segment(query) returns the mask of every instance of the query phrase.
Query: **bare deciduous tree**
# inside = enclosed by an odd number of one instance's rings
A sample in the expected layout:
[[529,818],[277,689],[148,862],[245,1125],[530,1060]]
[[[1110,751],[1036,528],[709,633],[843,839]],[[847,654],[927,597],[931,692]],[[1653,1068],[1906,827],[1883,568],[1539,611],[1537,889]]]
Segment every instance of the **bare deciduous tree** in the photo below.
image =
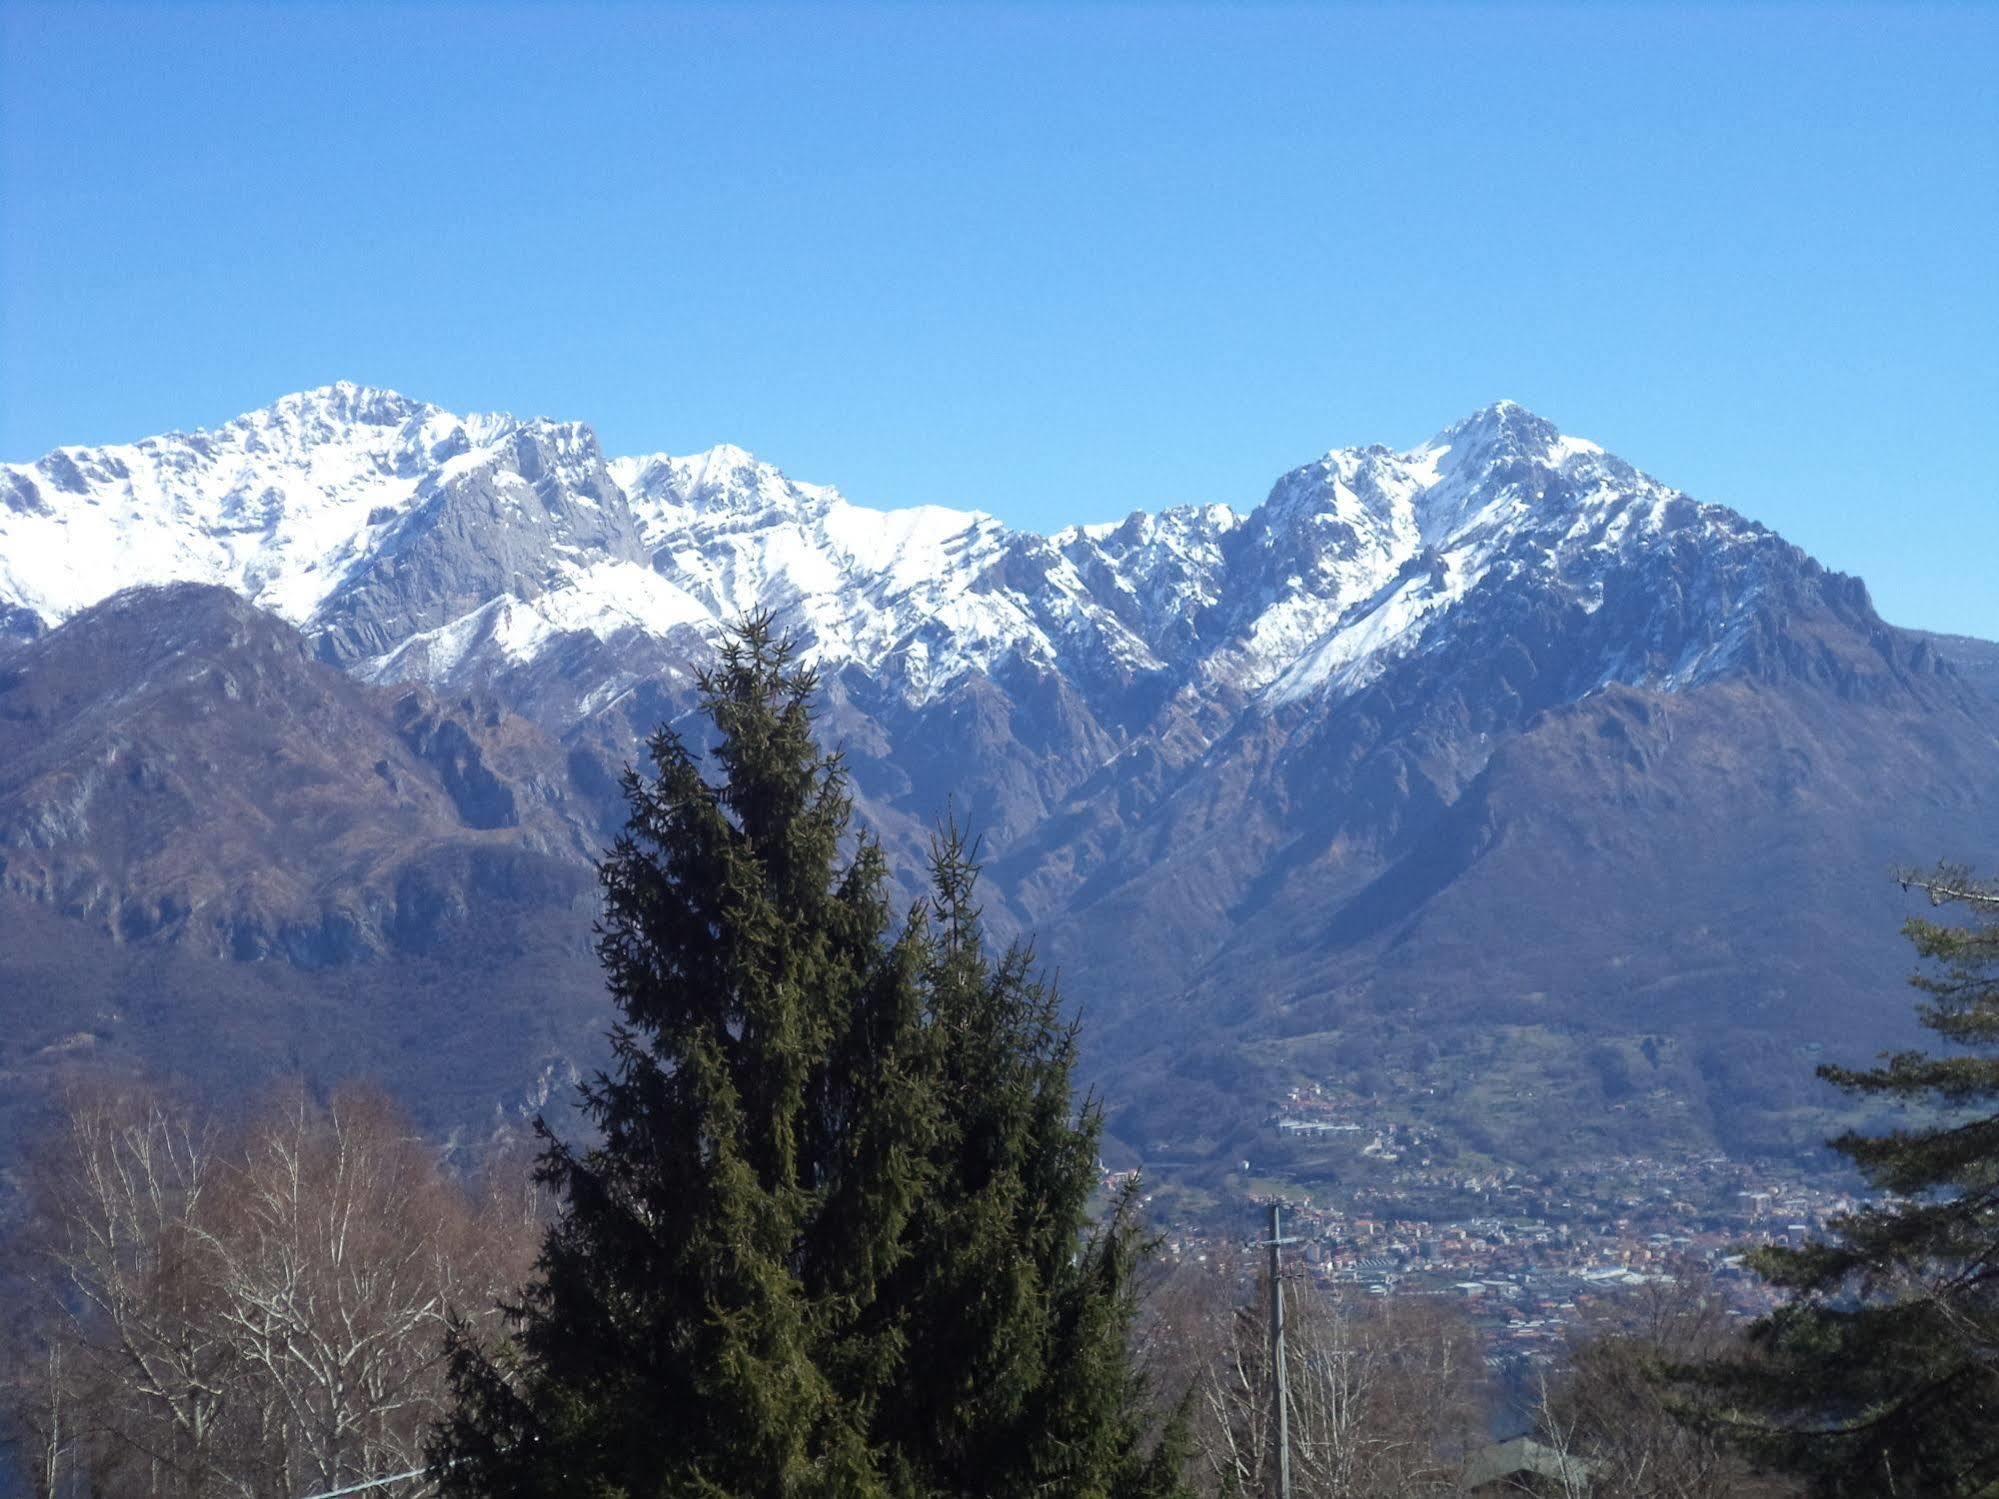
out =
[[[158,1099],[105,1092],[79,1099],[69,1114],[65,1139],[45,1160],[40,1183],[40,1285],[54,1317],[45,1355],[52,1380],[46,1395],[56,1433],[65,1407],[75,1443],[94,1435],[92,1465],[112,1481],[164,1495],[207,1493],[214,1487],[218,1443],[235,1358],[218,1320],[210,1240],[204,1226],[217,1173],[213,1135]],[[114,1389],[128,1395],[118,1420],[104,1406],[103,1393]],[[51,1483],[60,1475],[60,1439],[47,1456]]]
[[327,1488],[421,1465],[423,1432],[445,1399],[442,1340],[450,1314],[481,1320],[524,1275],[539,1235],[529,1192],[510,1176],[475,1191],[451,1179],[393,1104],[367,1089],[341,1089],[321,1105],[294,1084],[225,1136],[155,1096],[102,1094],[74,1099],[63,1136],[35,1173],[35,1224],[23,1279],[35,1295],[24,1352],[7,1393],[16,1434],[34,1448],[33,1483],[43,1495],[266,1496]]
[[1587,1463],[1595,1494],[1626,1499],[1770,1499],[1799,1492],[1793,1484],[1756,1475],[1722,1443],[1717,1433],[1678,1405],[1659,1375],[1668,1367],[1717,1357],[1739,1337],[1703,1268],[1689,1265],[1672,1278],[1655,1282],[1603,1309],[1572,1343],[1567,1370],[1543,1391],[1536,1417],[1544,1442]]
[[[1460,1458],[1477,1439],[1483,1367],[1471,1329],[1454,1310],[1428,1299],[1383,1300],[1356,1288],[1316,1288],[1302,1278],[1287,1284],[1287,1362],[1293,1494],[1299,1499],[1402,1499],[1455,1493]],[[1272,1357],[1263,1294],[1244,1294],[1256,1282],[1235,1265],[1212,1269],[1184,1268],[1155,1293],[1155,1322],[1147,1331],[1154,1383],[1165,1390],[1192,1388],[1195,1437],[1212,1489],[1223,1495],[1259,1496],[1268,1492],[1275,1451]]]

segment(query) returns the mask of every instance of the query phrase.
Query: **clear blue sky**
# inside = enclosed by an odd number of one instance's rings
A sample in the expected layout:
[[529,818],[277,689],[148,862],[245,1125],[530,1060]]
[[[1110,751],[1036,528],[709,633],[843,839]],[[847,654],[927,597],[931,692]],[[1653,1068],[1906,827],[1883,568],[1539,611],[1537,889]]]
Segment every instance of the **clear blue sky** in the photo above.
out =
[[451,405],[590,419],[613,453],[735,442],[865,502],[971,504],[1039,529],[1189,499],[1254,503],[1280,471],[1336,444],[1413,442],[1490,399],[1509,395],[1698,495],[1732,503],[1870,583],[1891,619],[1999,637],[1999,6],[1342,8],[406,6],[46,7],[1,1],[0,458],[220,421],[284,392],[349,377]]

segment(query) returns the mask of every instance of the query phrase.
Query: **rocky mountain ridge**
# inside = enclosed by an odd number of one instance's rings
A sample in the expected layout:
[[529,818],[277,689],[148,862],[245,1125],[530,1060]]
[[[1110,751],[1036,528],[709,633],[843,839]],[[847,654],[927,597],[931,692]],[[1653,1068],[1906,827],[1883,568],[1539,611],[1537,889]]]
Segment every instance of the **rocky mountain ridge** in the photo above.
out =
[[[528,665],[580,637],[673,640],[760,608],[775,609],[828,665],[862,664],[916,704],[1013,658],[1104,688],[1147,677],[1281,700],[1351,689],[1410,648],[1495,567],[1550,571],[1590,604],[1619,556],[1692,526],[1713,546],[1751,546],[1762,533],[1728,512],[1696,503],[1505,401],[1403,454],[1379,447],[1339,450],[1284,476],[1254,510],[1196,506],[1039,536],[945,507],[873,511],[727,446],[694,456],[605,459],[587,426],[493,415],[457,416],[391,392],[343,384],[290,396],[217,429],[108,447],[59,449],[35,463],[0,466],[0,599],[22,634],[51,625],[125,586],[182,581],[216,582],[303,629],[328,658],[372,680],[420,680],[439,687]],[[1606,670],[1698,677],[1718,643],[1685,659],[1606,664]]]
[[[1775,1056],[1830,1019],[1865,1046],[1898,1034],[1888,864],[1977,857],[1999,837],[1999,704],[1975,682],[1979,653],[1881,622],[1863,587],[1727,508],[1698,502],[1509,402],[1486,408],[1413,449],[1340,448],[1281,477],[1258,506],[1190,506],[1037,536],[963,510],[872,511],[735,450],[608,459],[582,424],[452,414],[392,393],[345,385],[303,393],[218,428],[0,466],[0,914],[0,971],[65,922],[94,992],[119,993],[141,950],[221,994],[263,959],[366,993],[416,982],[414,1010],[444,1025],[473,974],[505,1013],[452,1096],[504,1093],[508,1055],[545,1077],[589,1031],[588,862],[617,820],[616,772],[658,722],[688,725],[693,672],[728,619],[770,609],[822,669],[824,734],[844,747],[863,811],[906,873],[947,808],[986,838],[990,919],[1033,932],[1093,1016],[1089,1066],[1123,1099],[1117,1133],[1146,1153],[1219,1160],[1240,1147],[1275,1079],[1348,1066],[1344,1045],[1407,1068],[1446,1024],[1506,1036],[1509,1062],[1542,1079],[1648,1031],[1660,1091],[1641,1127],[1734,1141],[1808,1134],[1791,1093],[1740,1077],[1735,1058]],[[1535,1119],[1487,1128],[1497,1149],[1541,1148]],[[1772,890],[1811,890],[1810,906],[1772,915]],[[191,1005],[180,1024],[229,1024],[212,1006]]]

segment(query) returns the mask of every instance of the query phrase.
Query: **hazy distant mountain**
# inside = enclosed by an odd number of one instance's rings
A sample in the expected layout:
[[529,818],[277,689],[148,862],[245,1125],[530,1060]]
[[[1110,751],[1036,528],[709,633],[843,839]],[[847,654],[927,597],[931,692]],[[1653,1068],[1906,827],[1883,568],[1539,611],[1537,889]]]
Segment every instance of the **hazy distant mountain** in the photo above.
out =
[[[1890,864],[1986,855],[1999,841],[1999,700],[1980,686],[1999,648],[1891,629],[1863,589],[1735,512],[1694,501],[1509,402],[1487,408],[1412,450],[1342,449],[1286,474],[1256,508],[1188,507],[1039,537],[967,511],[872,511],[733,450],[606,459],[586,426],[451,414],[392,393],[342,385],[290,397],[223,427],[0,466],[0,980],[71,1048],[188,1061],[212,1029],[234,1036],[232,1065],[354,1067],[420,1044],[441,1120],[510,1099],[588,1046],[588,859],[615,819],[614,771],[654,723],[686,714],[696,665],[726,620],[771,608],[824,670],[827,733],[845,745],[870,818],[905,857],[949,805],[986,835],[994,920],[1034,929],[1091,1015],[1090,1052],[1124,1142],[1155,1158],[1220,1159],[1255,1141],[1279,1079],[1342,1074],[1437,1090],[1443,1116],[1495,1153],[1520,1155],[1634,1139],[1773,1144],[1809,1133],[1807,1043],[1864,1055],[1905,1022]],[[122,1014],[166,986],[221,995],[126,1031],[65,1006]],[[283,1047],[288,1003],[312,1012],[311,1045]]]

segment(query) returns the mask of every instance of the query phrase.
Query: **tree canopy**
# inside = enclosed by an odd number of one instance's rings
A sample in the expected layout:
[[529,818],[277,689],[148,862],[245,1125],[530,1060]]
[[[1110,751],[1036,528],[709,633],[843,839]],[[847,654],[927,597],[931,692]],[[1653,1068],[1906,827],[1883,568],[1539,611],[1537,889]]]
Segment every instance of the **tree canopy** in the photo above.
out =
[[931,899],[898,917],[880,845],[854,825],[852,792],[840,762],[813,739],[815,680],[766,617],[745,621],[699,684],[716,737],[706,761],[669,729],[650,741],[651,775],[627,772],[628,825],[603,863],[598,949],[617,1011],[610,1066],[580,1090],[593,1143],[576,1147],[544,1126],[541,1173],[563,1204],[501,1347],[458,1338],[452,1360],[458,1407],[434,1447],[447,1493],[462,1495],[1160,1495],[1179,1492],[1175,1443],[1155,1440],[1126,1346],[1140,1238],[1128,1196],[1093,1214],[1100,1117],[1071,1097],[1076,1035],[1024,946],[994,953],[980,931],[973,852],[954,830],[934,842]]

